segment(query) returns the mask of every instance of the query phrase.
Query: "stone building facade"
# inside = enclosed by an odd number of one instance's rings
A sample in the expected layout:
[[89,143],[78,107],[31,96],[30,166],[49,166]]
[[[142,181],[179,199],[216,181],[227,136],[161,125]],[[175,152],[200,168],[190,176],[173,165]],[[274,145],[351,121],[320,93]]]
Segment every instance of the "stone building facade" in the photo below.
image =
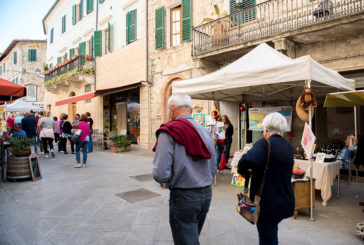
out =
[[27,95],[24,99],[29,102],[31,102],[35,105],[42,107],[44,106],[44,95],[45,91],[44,86],[44,69],[43,67],[46,62],[46,40],[13,40],[7,48],[2,54],[0,58],[0,77],[15,83],[27,87]]

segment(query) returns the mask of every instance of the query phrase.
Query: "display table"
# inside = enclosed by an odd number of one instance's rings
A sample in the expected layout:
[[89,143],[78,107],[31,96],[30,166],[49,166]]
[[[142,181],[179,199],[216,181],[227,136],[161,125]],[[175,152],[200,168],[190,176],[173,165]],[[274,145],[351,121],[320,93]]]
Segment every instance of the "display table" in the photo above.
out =
[[[338,160],[334,162],[329,162],[319,163],[313,162],[313,178],[316,179],[315,185],[315,189],[321,190],[321,196],[323,201],[322,204],[323,206],[327,206],[327,201],[331,198],[332,194],[331,187],[337,175],[339,175],[342,162]],[[294,161],[297,167],[306,171],[306,176],[310,178],[310,173],[309,168],[310,164],[308,160],[303,160],[295,159]]]

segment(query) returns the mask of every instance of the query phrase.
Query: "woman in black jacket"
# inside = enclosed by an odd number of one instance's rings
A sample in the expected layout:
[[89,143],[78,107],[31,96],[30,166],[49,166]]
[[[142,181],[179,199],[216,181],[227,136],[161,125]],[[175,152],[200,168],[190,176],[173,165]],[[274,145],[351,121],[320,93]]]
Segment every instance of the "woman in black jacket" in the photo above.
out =
[[222,122],[224,122],[225,128],[225,148],[224,153],[226,161],[227,164],[230,155],[230,151],[232,142],[232,136],[234,132],[233,126],[230,121],[227,115],[223,115],[222,118]]
[[67,141],[68,139],[71,145],[71,150],[73,155],[74,153],[74,144],[71,140],[72,136],[72,126],[70,122],[68,120],[67,122],[68,116],[66,113],[63,117],[63,120],[61,126],[62,131],[62,135],[61,139],[62,141],[62,149],[64,150],[64,154],[67,154]]
[[238,173],[246,177],[251,171],[252,175],[250,194],[250,198],[253,202],[255,196],[262,181],[267,158],[267,151],[268,143],[266,139],[270,140],[270,156],[260,203],[261,210],[257,225],[259,236],[260,245],[267,244],[278,244],[278,225],[280,221],[293,215],[295,205],[294,194],[291,183],[292,171],[294,162],[293,157],[293,150],[291,144],[282,137],[287,127],[287,120],[280,114],[276,112],[267,115],[263,121],[263,138],[256,142],[250,151],[243,155],[238,164]]

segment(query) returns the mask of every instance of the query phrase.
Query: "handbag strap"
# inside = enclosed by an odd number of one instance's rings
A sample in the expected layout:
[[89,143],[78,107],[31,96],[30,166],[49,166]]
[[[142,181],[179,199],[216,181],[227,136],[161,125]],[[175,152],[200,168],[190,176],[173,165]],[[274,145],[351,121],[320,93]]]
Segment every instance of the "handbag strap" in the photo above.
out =
[[264,186],[266,174],[268,170],[268,166],[270,158],[270,153],[271,147],[270,140],[266,138],[267,144],[268,144],[267,149],[267,160],[265,165],[265,169],[263,174],[263,178],[261,183],[258,189],[258,191],[256,195],[259,195],[257,196],[261,197]]

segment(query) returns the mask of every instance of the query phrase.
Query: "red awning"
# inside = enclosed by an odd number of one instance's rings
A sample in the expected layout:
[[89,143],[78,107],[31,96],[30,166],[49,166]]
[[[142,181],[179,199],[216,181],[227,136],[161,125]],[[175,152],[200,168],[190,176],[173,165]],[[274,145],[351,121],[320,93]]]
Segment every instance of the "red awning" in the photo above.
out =
[[1,79],[0,77],[0,100],[8,101],[26,96],[26,88],[23,86],[16,84],[13,83],[7,80]]
[[89,92],[91,93],[88,93],[76,96],[70,97],[69,98],[58,101],[56,101],[55,105],[58,106],[73,103],[84,100],[88,100],[94,98],[95,96],[94,92]]

